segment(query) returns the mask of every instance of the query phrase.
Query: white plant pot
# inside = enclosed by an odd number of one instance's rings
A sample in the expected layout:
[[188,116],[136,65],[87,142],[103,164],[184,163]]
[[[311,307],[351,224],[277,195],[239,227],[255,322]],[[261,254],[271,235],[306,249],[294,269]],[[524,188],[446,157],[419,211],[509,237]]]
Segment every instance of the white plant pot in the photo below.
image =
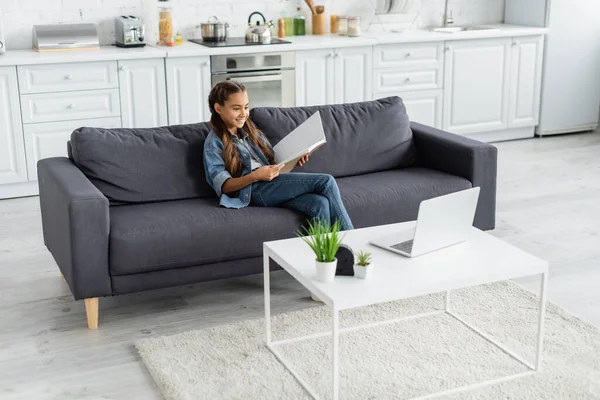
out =
[[337,259],[333,260],[335,261],[329,262],[322,262],[315,260],[316,264],[316,272],[317,270],[316,280],[320,282],[331,282],[334,280],[337,266]]
[[355,277],[362,279],[368,279],[371,277],[373,268],[373,264],[372,263],[367,266],[360,266],[356,264],[354,266],[354,273]]

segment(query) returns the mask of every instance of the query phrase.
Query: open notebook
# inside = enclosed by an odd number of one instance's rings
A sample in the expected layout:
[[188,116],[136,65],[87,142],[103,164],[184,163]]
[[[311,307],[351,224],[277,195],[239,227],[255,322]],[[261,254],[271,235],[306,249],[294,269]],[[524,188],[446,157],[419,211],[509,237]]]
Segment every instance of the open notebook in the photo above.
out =
[[277,165],[286,164],[279,173],[289,173],[297,164],[300,159],[305,155],[311,153],[322,145],[326,143],[326,140],[319,111],[317,111],[310,117],[286,136],[278,143],[273,148],[275,156],[275,161]]

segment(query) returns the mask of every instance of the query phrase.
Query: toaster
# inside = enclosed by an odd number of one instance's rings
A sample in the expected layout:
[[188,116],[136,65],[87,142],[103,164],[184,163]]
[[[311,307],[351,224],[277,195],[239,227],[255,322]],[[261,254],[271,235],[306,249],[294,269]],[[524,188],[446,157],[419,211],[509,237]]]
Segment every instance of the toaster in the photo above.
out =
[[115,42],[116,46],[128,48],[131,47],[142,47],[146,45],[145,40],[145,31],[142,19],[138,17],[129,15],[122,15],[115,18],[115,36],[116,34]]

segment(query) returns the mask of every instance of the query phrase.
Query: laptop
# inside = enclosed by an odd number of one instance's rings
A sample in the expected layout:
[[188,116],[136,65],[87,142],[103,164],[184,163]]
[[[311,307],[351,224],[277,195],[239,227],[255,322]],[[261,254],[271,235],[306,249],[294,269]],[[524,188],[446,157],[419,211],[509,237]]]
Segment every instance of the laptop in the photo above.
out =
[[480,190],[479,186],[469,189],[422,201],[419,207],[416,228],[403,231],[377,238],[370,241],[372,245],[412,258],[466,241],[471,231]]

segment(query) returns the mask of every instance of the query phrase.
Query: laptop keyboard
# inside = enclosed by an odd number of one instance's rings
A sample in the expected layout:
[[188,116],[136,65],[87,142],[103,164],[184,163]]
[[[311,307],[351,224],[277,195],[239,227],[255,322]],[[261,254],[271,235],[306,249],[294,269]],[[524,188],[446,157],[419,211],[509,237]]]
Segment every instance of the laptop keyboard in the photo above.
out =
[[405,252],[410,254],[412,250],[413,245],[413,241],[412,239],[401,243],[390,246],[391,248]]

